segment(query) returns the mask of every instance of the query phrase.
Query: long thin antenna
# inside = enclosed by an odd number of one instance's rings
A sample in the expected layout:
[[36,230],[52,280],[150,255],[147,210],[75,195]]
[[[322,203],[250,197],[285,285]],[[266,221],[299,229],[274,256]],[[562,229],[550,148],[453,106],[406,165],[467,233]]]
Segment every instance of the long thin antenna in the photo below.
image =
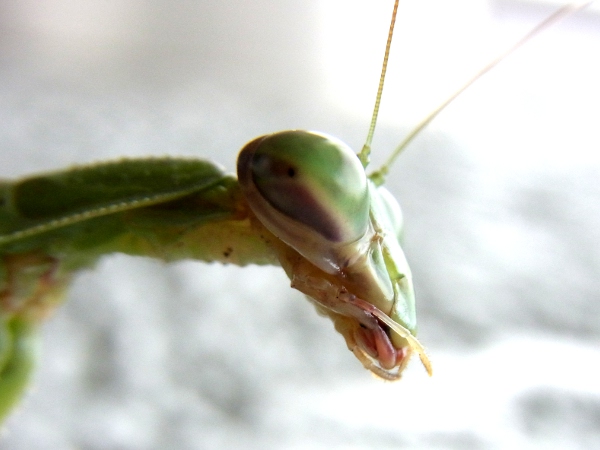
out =
[[388,33],[387,41],[385,51],[375,104],[369,130],[366,141],[358,156],[364,168],[368,167],[369,162],[369,158],[371,151],[371,145],[377,121],[380,105],[384,84],[387,67],[391,45],[396,18],[398,8],[399,0],[395,0],[390,27]]
[[[536,35],[558,21],[570,14],[589,5],[591,2],[567,5],[561,8],[539,24],[515,44],[489,63],[438,107],[418,124],[396,148],[380,169],[372,173],[369,178],[378,186],[383,184],[390,167],[395,160],[416,136],[444,109],[456,98],[482,76],[494,67],[501,61]],[[368,141],[369,146],[371,141]]]

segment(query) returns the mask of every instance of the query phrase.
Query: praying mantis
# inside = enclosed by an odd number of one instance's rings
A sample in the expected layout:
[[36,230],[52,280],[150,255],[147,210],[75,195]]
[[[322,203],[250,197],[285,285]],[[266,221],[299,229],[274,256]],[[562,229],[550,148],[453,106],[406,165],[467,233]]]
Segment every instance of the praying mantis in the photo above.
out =
[[[168,259],[191,258],[240,264],[256,263],[281,264],[292,280],[292,284],[315,300],[321,312],[331,317],[352,350],[365,366],[381,377],[392,380],[399,378],[411,352],[419,353],[428,372],[432,370],[426,355],[415,337],[416,330],[410,273],[397,239],[401,227],[396,203],[385,193],[377,194],[384,175],[377,174],[368,180],[350,151],[329,137],[301,132],[289,132],[252,140],[243,150],[238,165],[238,182],[211,162],[175,159],[128,160],[24,179],[20,182],[4,184],[4,227],[2,239],[4,288],[3,304],[8,318],[4,330],[8,350],[2,380],[6,380],[5,416],[18,399],[32,367],[30,345],[37,325],[60,300],[72,272],[91,265],[100,255],[116,251]],[[293,179],[307,161],[301,160],[290,166],[273,159],[286,146],[281,147],[277,140],[316,140],[315,146],[332,148],[332,158],[342,160],[340,170],[352,164],[350,178],[341,182],[357,189],[341,220],[343,232],[329,227],[307,248],[302,247],[310,235],[304,227],[321,230],[324,222],[336,222],[336,217],[306,223],[289,235],[295,223],[305,219],[310,213],[294,214],[297,209],[287,210],[284,216],[296,219],[278,229],[284,217],[273,217],[273,206],[280,212],[287,208],[281,198],[269,198],[268,205],[256,206],[270,194],[299,188],[282,186],[282,180],[269,180],[264,171],[271,167]],[[328,201],[341,206],[345,200],[327,198],[320,208],[327,211]],[[362,222],[357,225],[347,218],[359,210]],[[370,299],[376,289],[389,292],[376,301]],[[341,244],[330,254],[323,254],[322,248],[334,248],[333,241]],[[324,186],[328,180],[316,178],[309,185]],[[60,191],[58,204],[45,194]],[[368,255],[372,260],[354,262],[355,255]],[[310,175],[319,171],[320,164],[310,168]],[[115,186],[119,187],[106,197],[103,193]],[[370,287],[357,295],[358,289],[365,285]],[[74,229],[79,229],[79,238],[73,238]],[[340,277],[346,279],[361,279],[340,283]],[[10,356],[10,347],[20,350]],[[365,202],[375,204],[374,208],[365,207]],[[251,197],[256,204],[248,207]]]

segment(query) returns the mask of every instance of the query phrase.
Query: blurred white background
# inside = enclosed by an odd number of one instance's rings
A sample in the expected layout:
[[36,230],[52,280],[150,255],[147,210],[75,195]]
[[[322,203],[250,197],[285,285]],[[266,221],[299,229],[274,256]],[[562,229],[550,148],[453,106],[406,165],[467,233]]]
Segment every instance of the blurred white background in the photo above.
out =
[[[413,269],[417,291],[421,341],[427,346],[435,369],[431,380],[415,360],[400,383],[390,384],[375,379],[362,368],[333,329],[290,285],[280,268],[236,268],[190,262],[170,264],[115,255],[78,277],[67,303],[45,327],[44,350],[32,393],[5,425],[0,447],[8,449],[185,448],[591,448],[600,446],[600,214],[597,207],[600,191],[600,15],[594,6],[562,21],[515,53],[450,106],[408,150],[392,170],[388,185],[403,205],[407,224],[405,248]],[[183,155],[216,160],[233,171],[238,148],[260,134],[293,128],[322,130],[360,149],[367,131],[393,1],[226,0],[217,2],[24,0],[0,3],[0,175],[4,178],[122,156]],[[501,0],[405,0],[401,5],[382,110],[374,144],[374,161],[382,161],[409,129],[471,75],[557,8],[556,2]]]

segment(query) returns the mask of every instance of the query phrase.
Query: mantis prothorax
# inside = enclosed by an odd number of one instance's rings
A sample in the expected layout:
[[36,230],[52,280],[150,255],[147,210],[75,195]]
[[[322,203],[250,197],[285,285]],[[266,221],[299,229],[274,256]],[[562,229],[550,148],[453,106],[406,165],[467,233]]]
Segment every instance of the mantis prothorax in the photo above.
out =
[[[116,252],[154,257],[169,261],[186,258],[236,264],[279,264],[290,278],[293,287],[308,295],[321,313],[330,317],[350,348],[365,367],[383,379],[399,380],[412,352],[417,352],[429,374],[432,368],[416,336],[415,301],[410,271],[399,242],[403,221],[398,203],[382,185],[392,162],[416,134],[434,118],[464,87],[423,121],[396,150],[384,166],[368,177],[365,173],[381,95],[397,5],[396,0],[373,118],[365,146],[358,156],[343,143],[324,134],[304,131],[286,131],[255,138],[242,149],[238,161],[238,180],[210,161],[169,158],[122,160],[0,183],[0,418],[4,418],[21,397],[33,368],[38,326],[61,301],[74,272],[91,266],[104,254]],[[565,8],[536,28],[535,33],[567,12]]]

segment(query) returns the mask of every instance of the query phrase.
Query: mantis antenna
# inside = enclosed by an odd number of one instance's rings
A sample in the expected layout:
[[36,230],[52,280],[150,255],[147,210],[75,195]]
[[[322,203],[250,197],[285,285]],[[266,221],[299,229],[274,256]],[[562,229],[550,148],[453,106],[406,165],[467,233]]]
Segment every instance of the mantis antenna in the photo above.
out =
[[378,116],[385,78],[393,34],[398,8],[399,0],[395,0],[390,26],[388,34],[380,78],[377,91],[375,104],[367,137],[365,143],[358,156],[364,168],[368,166],[369,162],[369,158],[371,151],[371,145],[375,129]]
[[[575,12],[588,6],[592,1],[567,5],[559,9],[535,27],[531,31],[484,67],[421,121],[404,139],[396,148],[381,167],[368,176],[376,186],[382,185],[391,166],[395,160],[421,131],[442,111],[456,98],[476,81],[486,73],[532,38],[558,21]],[[380,79],[378,87],[374,109],[369,130],[365,144],[358,156],[364,167],[368,165],[370,151],[380,105],[386,71],[399,0],[395,0],[394,7],[384,57]]]

